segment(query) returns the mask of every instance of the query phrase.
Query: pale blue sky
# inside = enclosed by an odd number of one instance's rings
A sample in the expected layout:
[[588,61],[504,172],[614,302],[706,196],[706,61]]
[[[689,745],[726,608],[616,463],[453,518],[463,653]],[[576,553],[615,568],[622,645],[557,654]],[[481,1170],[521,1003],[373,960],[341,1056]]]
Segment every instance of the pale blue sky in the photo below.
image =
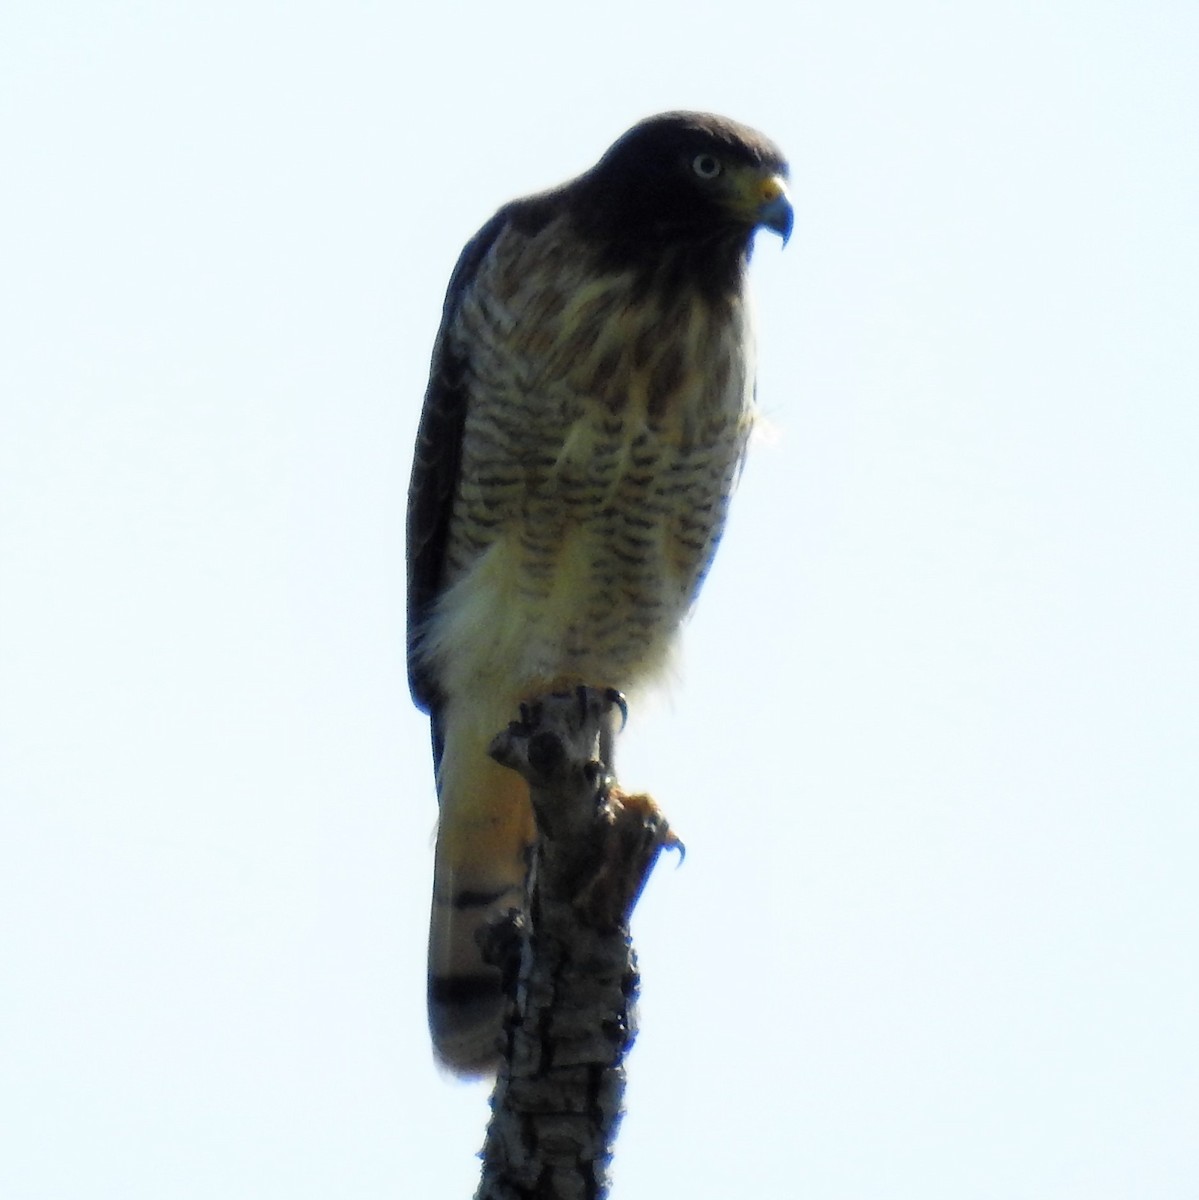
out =
[[763,128],[791,154],[798,228],[786,252],[764,237],[756,257],[764,424],[669,696],[633,709],[620,763],[626,784],[654,791],[689,847],[685,866],[660,865],[636,917],[645,995],[616,1167],[617,1200],[796,1196],[811,1200],[1189,1200],[1199,1193],[1199,560],[1199,232],[1199,13],[1185,4],[604,4],[459,4],[411,16],[378,4],[18,3],[0,18],[0,1122],[0,1195],[18,1200],[463,1197],[474,1189],[487,1092],[438,1078],[423,1029],[423,962],[435,808],[424,720],[409,706],[403,668],[403,504],[411,445],[442,294],[458,249],[501,201],[580,171],[636,118],[667,107],[709,107]]

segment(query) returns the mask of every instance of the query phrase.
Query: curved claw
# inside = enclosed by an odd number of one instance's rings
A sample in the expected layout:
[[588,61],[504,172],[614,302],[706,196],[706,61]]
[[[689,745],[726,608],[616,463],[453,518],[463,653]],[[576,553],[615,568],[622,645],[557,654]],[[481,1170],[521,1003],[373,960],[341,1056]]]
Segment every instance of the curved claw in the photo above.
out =
[[628,718],[628,706],[627,701],[623,693],[617,689],[609,687],[605,691],[605,697],[610,706],[618,707],[621,713],[621,722],[620,731],[623,731],[627,724]]

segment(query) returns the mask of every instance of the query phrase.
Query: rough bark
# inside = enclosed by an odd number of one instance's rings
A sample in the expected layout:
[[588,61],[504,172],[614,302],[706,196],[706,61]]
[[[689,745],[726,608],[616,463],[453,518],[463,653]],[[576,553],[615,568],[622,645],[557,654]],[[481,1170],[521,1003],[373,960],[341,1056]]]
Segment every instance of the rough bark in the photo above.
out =
[[491,745],[493,757],[523,774],[529,784],[539,834],[529,875],[524,915],[511,926],[493,931],[492,955],[512,972],[504,1054],[492,1099],[492,1115],[483,1151],[482,1179],[475,1200],[598,1200],[607,1195],[607,1173],[620,1116],[625,1077],[624,1058],[635,1036],[634,1009],[638,980],[628,918],[661,848],[678,843],[649,797],[624,795],[616,786],[608,765],[624,700],[612,690],[582,689],[548,696],[522,708],[521,717]]

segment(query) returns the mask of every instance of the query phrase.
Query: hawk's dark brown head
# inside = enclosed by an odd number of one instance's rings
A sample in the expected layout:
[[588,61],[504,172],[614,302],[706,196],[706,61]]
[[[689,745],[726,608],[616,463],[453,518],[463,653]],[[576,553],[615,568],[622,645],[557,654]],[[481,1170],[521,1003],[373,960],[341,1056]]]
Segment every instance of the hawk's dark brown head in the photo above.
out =
[[615,213],[649,231],[664,233],[676,228],[723,226],[745,235],[761,225],[774,230],[786,240],[792,228],[792,212],[785,187],[789,169],[779,149],[768,138],[745,126],[712,114],[673,112],[648,118],[632,128],[609,149],[595,169],[585,177],[598,200],[601,196]]
[[579,233],[601,249],[607,266],[642,265],[668,258],[676,269],[684,264],[711,282],[735,275],[749,253],[754,232],[759,228],[771,229],[787,241],[794,219],[787,191],[788,166],[779,148],[763,134],[727,118],[705,113],[670,112],[645,119],[622,136],[591,170],[561,190],[562,197],[571,207]]

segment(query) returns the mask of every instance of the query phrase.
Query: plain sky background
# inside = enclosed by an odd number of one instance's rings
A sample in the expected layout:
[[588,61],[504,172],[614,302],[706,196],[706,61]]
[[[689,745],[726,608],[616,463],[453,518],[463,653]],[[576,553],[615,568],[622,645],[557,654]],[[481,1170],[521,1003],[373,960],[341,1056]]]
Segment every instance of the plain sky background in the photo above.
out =
[[661,863],[635,917],[644,998],[615,1170],[615,1200],[802,1197],[806,1200],[1190,1200],[1199,1195],[1199,9],[1169,2],[610,3],[102,3],[13,0],[0,19],[0,1188],[6,1200],[466,1197],[474,1190],[488,1091],[438,1077],[423,1028],[424,951],[435,809],[425,721],[409,704],[403,666],[403,509],[411,447],[444,286],[461,245],[501,202],[582,171],[635,119],[668,107],[712,108],[762,128],[791,155],[798,226],[788,250],[763,235],[755,257],[765,421],[670,692],[634,708],[621,750],[624,783],[653,791],[688,845],[686,864]]

